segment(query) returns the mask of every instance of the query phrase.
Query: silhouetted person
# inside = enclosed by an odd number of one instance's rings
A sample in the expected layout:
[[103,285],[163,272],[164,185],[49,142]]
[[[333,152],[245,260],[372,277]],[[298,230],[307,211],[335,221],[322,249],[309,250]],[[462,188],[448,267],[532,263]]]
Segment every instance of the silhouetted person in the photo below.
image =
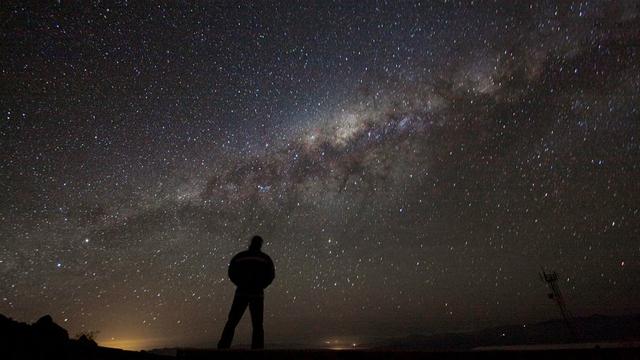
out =
[[233,338],[235,329],[249,305],[253,330],[251,349],[262,349],[264,345],[263,317],[264,289],[271,284],[275,276],[274,266],[270,257],[261,251],[263,240],[260,236],[254,236],[247,251],[240,252],[232,258],[228,270],[229,278],[237,287],[227,322],[218,345],[218,349],[229,349]]

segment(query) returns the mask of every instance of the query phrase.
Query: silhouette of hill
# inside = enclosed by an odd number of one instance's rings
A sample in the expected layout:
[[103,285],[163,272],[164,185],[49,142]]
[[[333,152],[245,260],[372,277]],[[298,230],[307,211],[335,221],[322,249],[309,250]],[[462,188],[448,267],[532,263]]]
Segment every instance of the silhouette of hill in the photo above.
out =
[[[566,336],[562,321],[554,320],[540,323],[525,327],[519,326],[507,326],[460,334],[447,334],[428,336],[418,335],[377,344],[375,348],[364,350],[319,350],[289,349],[258,351],[238,350],[222,351],[202,349],[163,349],[156,354],[144,351],[138,352],[101,347],[85,336],[70,340],[66,330],[55,323],[48,314],[32,324],[21,323],[0,314],[0,360],[29,359],[87,359],[112,360],[116,359],[147,360],[171,359],[175,357],[183,359],[366,359],[416,359],[420,358],[443,359],[532,359],[553,358],[576,359],[592,358],[638,359],[638,342],[640,331],[640,315],[615,317],[594,315],[590,317],[576,319],[576,328],[581,329],[582,340],[591,342],[636,341],[635,347],[613,349],[573,349],[521,350],[507,351],[492,349],[488,351],[467,351],[480,346],[522,344],[559,343],[557,336]],[[158,353],[174,355],[165,356]]]
[[447,350],[469,350],[480,347],[491,346],[525,345],[544,344],[564,344],[576,342],[585,343],[610,342],[627,342],[640,341],[640,315],[622,316],[612,316],[594,315],[592,316],[575,318],[573,323],[578,332],[578,339],[574,341],[562,320],[553,320],[527,325],[513,325],[496,327],[477,331],[460,333],[450,333],[430,335],[413,335],[406,337],[382,341],[370,345],[371,348],[386,349],[419,350],[430,350],[434,351]]
[[165,357],[144,352],[136,352],[100,347],[92,340],[83,335],[78,339],[70,339],[66,330],[54,322],[51,316],[45,315],[33,324],[19,322],[0,314],[0,359],[10,360],[37,359],[128,359],[136,360],[141,359],[164,359]]

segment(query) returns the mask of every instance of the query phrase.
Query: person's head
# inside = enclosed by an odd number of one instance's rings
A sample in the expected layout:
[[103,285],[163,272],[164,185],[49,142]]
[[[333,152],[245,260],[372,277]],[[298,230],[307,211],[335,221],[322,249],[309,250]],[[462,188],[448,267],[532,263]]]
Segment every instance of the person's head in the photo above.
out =
[[258,251],[260,250],[263,243],[263,241],[262,237],[256,235],[252,237],[251,242],[249,248],[249,250]]

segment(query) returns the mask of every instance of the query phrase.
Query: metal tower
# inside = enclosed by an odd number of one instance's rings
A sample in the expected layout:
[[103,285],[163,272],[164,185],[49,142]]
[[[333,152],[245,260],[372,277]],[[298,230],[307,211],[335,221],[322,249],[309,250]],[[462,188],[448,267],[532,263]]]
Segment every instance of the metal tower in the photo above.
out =
[[551,273],[546,273],[543,267],[540,276],[541,280],[545,282],[548,286],[551,291],[548,295],[549,298],[555,301],[559,308],[564,321],[574,342],[578,340],[577,334],[573,325],[573,317],[569,310],[567,309],[566,304],[557,282],[558,280],[558,275],[555,271]]

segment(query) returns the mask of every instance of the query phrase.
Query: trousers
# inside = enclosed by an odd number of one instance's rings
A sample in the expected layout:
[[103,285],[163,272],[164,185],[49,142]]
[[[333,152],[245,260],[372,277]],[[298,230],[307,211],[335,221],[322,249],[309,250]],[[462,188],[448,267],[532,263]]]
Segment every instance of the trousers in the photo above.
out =
[[228,349],[231,345],[236,327],[240,321],[247,307],[249,307],[252,324],[252,340],[251,349],[260,349],[264,348],[264,334],[263,323],[264,301],[264,297],[260,295],[249,295],[236,292],[227,321],[220,339],[218,343],[218,349]]

